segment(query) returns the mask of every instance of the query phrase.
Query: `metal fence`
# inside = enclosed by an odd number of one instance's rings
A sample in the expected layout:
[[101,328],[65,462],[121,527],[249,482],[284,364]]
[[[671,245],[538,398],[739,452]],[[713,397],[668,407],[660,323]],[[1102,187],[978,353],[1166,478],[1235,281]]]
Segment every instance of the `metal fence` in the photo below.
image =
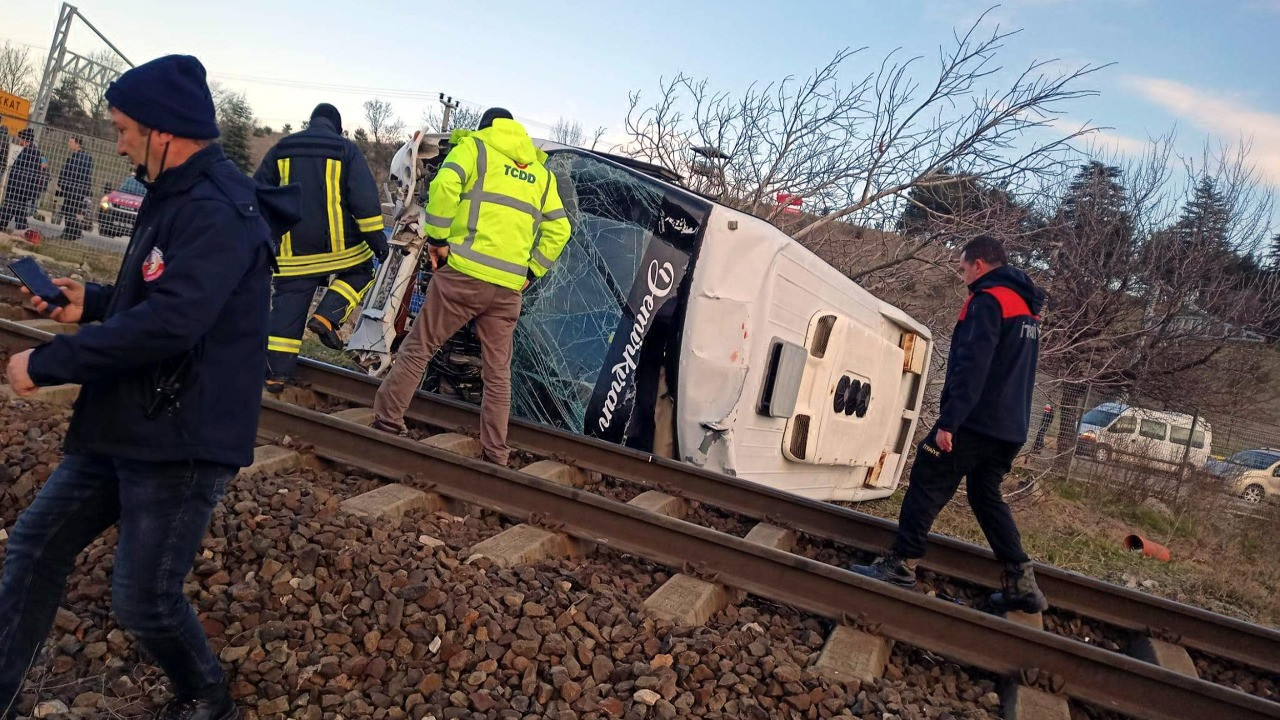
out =
[[127,242],[144,188],[132,178],[133,169],[127,158],[117,155],[115,139],[89,135],[51,125],[27,123],[37,139],[24,145],[15,134],[0,135],[0,229],[23,237],[58,259],[86,261],[113,275]]
[[1280,426],[1227,412],[1201,411],[1195,407],[1178,407],[1134,397],[1123,397],[1087,386],[1048,380],[1037,385],[1029,439],[1007,491],[1009,498],[1029,497],[1046,490],[1045,479],[1066,482],[1111,499],[1177,512],[1222,513],[1244,516],[1262,516],[1270,505],[1280,500]]

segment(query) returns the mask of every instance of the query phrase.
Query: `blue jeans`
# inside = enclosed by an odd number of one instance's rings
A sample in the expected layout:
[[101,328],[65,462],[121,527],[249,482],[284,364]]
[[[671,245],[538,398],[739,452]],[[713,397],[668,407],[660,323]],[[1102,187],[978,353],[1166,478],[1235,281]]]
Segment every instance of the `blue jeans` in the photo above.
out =
[[118,523],[119,533],[112,585],[112,600],[118,625],[130,632],[166,673],[178,697],[209,697],[222,690],[226,679],[193,609],[183,593],[183,583],[200,548],[212,514],[237,468],[202,462],[140,462],[95,455],[67,455],[19,518],[8,540],[0,583],[0,718],[16,698],[24,678],[49,633],[77,555],[102,532]]

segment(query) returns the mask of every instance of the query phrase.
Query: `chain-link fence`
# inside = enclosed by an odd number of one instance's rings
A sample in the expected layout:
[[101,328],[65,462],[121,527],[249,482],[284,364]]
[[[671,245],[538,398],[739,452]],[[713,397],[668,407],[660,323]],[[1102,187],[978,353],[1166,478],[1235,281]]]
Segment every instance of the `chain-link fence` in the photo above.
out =
[[117,154],[114,139],[93,136],[55,126],[28,122],[27,131],[0,136],[0,230],[18,235],[56,259],[85,264],[102,273],[113,276],[127,242],[146,189],[134,177],[128,159]]
[[1113,500],[1175,513],[1227,513],[1243,516],[1262,516],[1266,505],[1280,500],[1280,426],[1241,417],[1230,412],[1202,412],[1194,407],[1181,407],[1133,398],[1126,398],[1082,384],[1044,381],[1036,389],[1030,437],[1020,462],[1020,475],[1006,490],[1010,498],[1045,490],[1039,480],[1051,480],[1080,486],[1084,491]]

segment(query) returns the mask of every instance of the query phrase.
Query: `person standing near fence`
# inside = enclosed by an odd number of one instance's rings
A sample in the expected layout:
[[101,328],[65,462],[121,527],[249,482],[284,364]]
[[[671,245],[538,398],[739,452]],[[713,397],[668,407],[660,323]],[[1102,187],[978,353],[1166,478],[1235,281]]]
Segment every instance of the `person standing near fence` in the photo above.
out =
[[54,309],[36,297],[31,304],[57,321],[82,323],[79,331],[10,357],[6,375],[14,392],[25,397],[40,387],[74,382],[81,386],[66,435],[63,459],[16,522],[7,544],[0,583],[0,718],[14,712],[20,686],[50,631],[68,578],[81,551],[109,527],[119,527],[111,590],[114,616],[167,675],[176,697],[160,714],[160,720],[231,720],[238,716],[221,666],[182,587],[229,480],[253,459],[265,356],[274,233],[298,219],[298,207],[280,189],[262,189],[240,172],[213,140],[220,134],[204,68],[195,57],[170,55],[124,72],[105,92],[121,153],[135,163],[150,186],[114,285],[83,284],[64,278],[56,279],[70,304]]
[[482,351],[483,388],[480,439],[486,459],[505,467],[512,449],[506,443],[510,408],[511,366],[514,333],[521,309],[523,289],[552,268],[570,238],[572,228],[558,192],[556,177],[545,165],[547,154],[536,148],[525,129],[503,108],[491,108],[484,113],[477,131],[457,130],[451,136],[452,147],[430,186],[423,228],[433,272],[426,301],[376,395],[374,428],[389,432],[404,432],[404,416],[429,362],[441,345],[473,319]]
[[[307,129],[284,137],[266,153],[254,177],[268,186],[299,185],[303,197],[304,219],[280,238],[277,256],[279,270],[274,280],[268,348],[269,369],[265,384],[267,390],[278,394],[292,378],[305,329],[315,332],[325,346],[341,351],[343,342],[337,331],[358,304],[375,276],[372,258],[385,259],[388,247],[376,183],[363,155],[354,143],[342,136],[342,118],[334,106],[323,102],[313,110]],[[318,287],[329,285],[314,313],[306,316]]]
[[999,487],[1028,436],[1031,404],[1039,351],[1040,313],[1045,296],[1026,273],[1009,265],[1005,249],[997,239],[983,235],[970,240],[962,249],[959,266],[970,293],[962,308],[952,337],[938,421],[930,434],[918,446],[892,550],[872,564],[850,566],[853,572],[905,587],[915,586],[915,561],[924,556],[928,534],[939,512],[953,497],[962,478],[967,478],[967,497],[977,519],[998,560],[1004,564],[1001,590],[989,598],[996,611],[1042,612],[1049,606],[1035,581],[1031,562],[1022,546],[1019,531]]
[[7,229],[9,222],[13,221],[16,230],[26,230],[28,226],[28,217],[34,209],[35,202],[44,192],[47,187],[49,175],[48,163],[35,141],[35,133],[29,126],[18,133],[17,140],[22,149],[12,165],[5,188],[3,199],[0,203],[0,231]]
[[87,227],[87,218],[88,198],[91,192],[94,163],[92,156],[83,149],[81,136],[72,135],[66,140],[71,153],[64,163],[58,178],[58,194],[62,199],[62,204],[59,214],[65,226],[62,238],[76,241]]

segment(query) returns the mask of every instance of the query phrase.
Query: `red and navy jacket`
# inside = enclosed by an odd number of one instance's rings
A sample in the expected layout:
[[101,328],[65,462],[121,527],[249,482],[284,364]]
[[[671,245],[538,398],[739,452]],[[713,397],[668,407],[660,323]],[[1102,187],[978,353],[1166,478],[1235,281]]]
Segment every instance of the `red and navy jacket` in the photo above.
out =
[[947,374],[941,398],[941,411],[937,427],[951,432],[963,429],[1008,442],[1024,443],[1028,435],[1031,403],[1039,351],[1040,313],[1044,303],[1044,294],[1024,271],[1005,265],[988,272],[969,286],[971,292],[962,309],[953,336],[947,364]]

